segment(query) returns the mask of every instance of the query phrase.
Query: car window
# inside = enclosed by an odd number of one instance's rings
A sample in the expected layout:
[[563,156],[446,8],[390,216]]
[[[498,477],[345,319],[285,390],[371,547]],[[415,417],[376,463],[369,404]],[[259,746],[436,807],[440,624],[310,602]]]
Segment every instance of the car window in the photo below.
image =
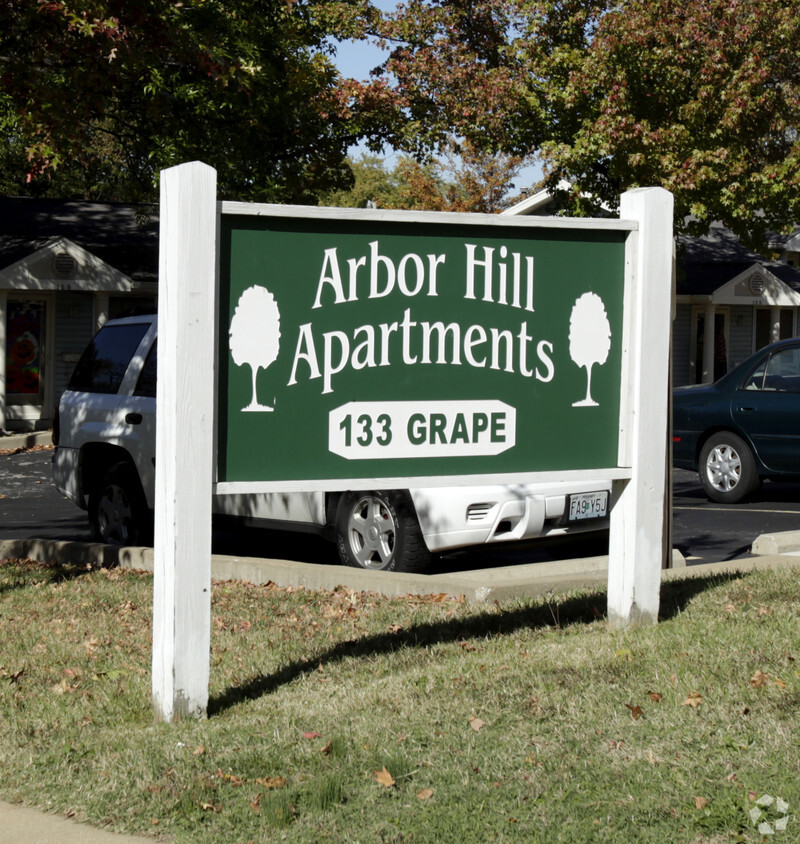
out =
[[800,392],[800,347],[792,347],[775,352],[755,369],[742,385],[745,390],[759,390],[767,392],[789,392],[796,393]]
[[97,333],[82,355],[68,384],[68,390],[100,393],[117,393],[129,363],[150,325],[149,323],[134,323],[122,325],[106,326]]
[[764,378],[766,368],[766,362],[762,362],[747,378],[742,385],[742,388],[748,390],[763,390]]
[[154,343],[148,355],[137,382],[134,395],[155,398],[156,394],[157,354],[157,343]]
[[800,347],[792,347],[775,352],[770,356],[767,366],[764,381],[764,389],[785,392],[800,393]]

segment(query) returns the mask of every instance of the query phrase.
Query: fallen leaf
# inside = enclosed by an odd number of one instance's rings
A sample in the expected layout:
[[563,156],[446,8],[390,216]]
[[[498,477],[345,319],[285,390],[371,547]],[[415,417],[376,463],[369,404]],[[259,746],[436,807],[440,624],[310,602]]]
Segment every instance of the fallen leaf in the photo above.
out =
[[374,780],[386,788],[389,788],[395,785],[395,780],[385,767],[385,766],[379,771],[374,771]]
[[324,755],[329,755],[332,747],[332,740],[320,749],[320,753]]
[[201,745],[202,746],[197,746],[193,752],[194,757],[195,756],[201,756],[205,754],[205,747]]
[[704,809],[708,802],[707,798],[696,796],[695,795],[694,800],[697,811]]
[[750,680],[750,685],[755,688],[759,688],[767,685],[768,679],[768,675],[759,670],[758,669]]
[[652,691],[648,691],[648,695],[650,699],[654,702],[659,703],[662,698],[661,694]]
[[322,737],[321,733],[310,731],[304,733],[304,739],[311,740]]
[[476,732],[479,732],[486,723],[481,719],[476,717],[472,717],[469,722],[470,727]]
[[644,712],[640,706],[636,705],[624,704],[630,711],[633,719],[637,720],[644,716]]
[[276,777],[271,777],[257,778],[255,782],[268,790],[282,788],[286,785],[286,781],[285,777],[278,776]]
[[697,691],[693,691],[689,693],[687,699],[683,702],[682,706],[690,706],[696,709],[702,702],[702,697]]
[[434,792],[431,788],[425,788],[420,791],[416,795],[419,800],[426,801],[432,797]]
[[460,647],[466,651],[477,651],[476,646],[469,642],[465,641],[459,641],[458,643]]

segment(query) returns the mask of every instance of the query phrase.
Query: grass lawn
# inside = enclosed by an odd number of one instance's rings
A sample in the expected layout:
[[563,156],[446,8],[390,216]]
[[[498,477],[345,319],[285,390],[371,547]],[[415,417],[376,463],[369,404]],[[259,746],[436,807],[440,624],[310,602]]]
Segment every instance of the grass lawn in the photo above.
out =
[[786,571],[675,582],[662,589],[662,619],[658,627],[630,632],[608,631],[604,592],[586,592],[487,606],[442,599],[387,598],[344,591],[328,593],[227,582],[213,585],[210,701],[208,721],[154,725],[150,685],[152,577],[143,573],[50,566],[22,560],[0,561],[0,797],[72,816],[98,826],[181,842],[533,842],[761,842],[770,822],[775,841],[800,841],[800,571]]

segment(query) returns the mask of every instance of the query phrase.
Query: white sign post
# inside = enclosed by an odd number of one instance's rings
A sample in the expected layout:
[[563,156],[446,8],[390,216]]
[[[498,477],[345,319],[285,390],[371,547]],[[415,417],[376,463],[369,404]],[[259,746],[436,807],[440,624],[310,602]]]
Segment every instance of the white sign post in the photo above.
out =
[[662,566],[665,554],[669,553],[664,528],[664,508],[666,488],[666,455],[668,443],[670,325],[671,313],[673,196],[661,188],[641,188],[624,193],[621,197],[620,217],[638,221],[638,229],[630,234],[626,252],[626,312],[624,348],[619,466],[631,467],[631,479],[614,482],[616,502],[612,508],[609,554],[607,619],[612,627],[642,626],[657,623]]
[[157,406],[152,691],[156,719],[167,722],[206,715],[209,680],[210,620],[211,510],[214,450],[214,330],[216,257],[216,171],[196,161],[161,172]]

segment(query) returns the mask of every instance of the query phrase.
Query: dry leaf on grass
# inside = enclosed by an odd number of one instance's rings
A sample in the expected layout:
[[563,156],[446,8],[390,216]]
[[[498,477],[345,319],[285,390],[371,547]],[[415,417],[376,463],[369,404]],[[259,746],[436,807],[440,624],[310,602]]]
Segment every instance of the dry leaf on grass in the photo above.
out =
[[278,776],[276,777],[272,777],[256,778],[255,782],[268,790],[283,788],[286,784],[286,780],[285,777]]
[[469,721],[470,726],[475,732],[479,732],[483,727],[486,723],[481,719],[476,717],[472,717]]
[[626,708],[630,710],[632,718],[636,721],[644,716],[644,712],[641,707],[637,705],[625,704]]
[[708,802],[707,799],[699,796],[695,796],[694,798],[695,805],[697,810],[700,811],[705,808]]
[[395,780],[385,767],[385,766],[379,771],[374,771],[374,780],[386,788],[389,788],[395,785]]
[[683,702],[682,706],[690,706],[696,709],[702,702],[702,697],[697,691],[693,691],[689,693],[687,699]]
[[434,792],[431,788],[425,788],[420,791],[416,795],[419,800],[424,801],[428,800],[432,797]]

